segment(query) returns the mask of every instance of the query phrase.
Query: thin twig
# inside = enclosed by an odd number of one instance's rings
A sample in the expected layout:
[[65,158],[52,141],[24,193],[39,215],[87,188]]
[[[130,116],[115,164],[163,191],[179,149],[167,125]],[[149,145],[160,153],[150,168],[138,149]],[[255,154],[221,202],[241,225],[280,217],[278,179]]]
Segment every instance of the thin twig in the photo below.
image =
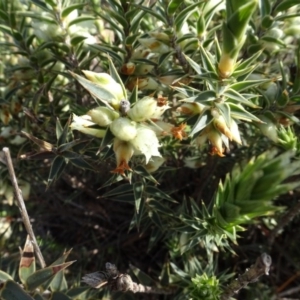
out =
[[290,289],[283,292],[278,295],[281,299],[281,297],[289,296],[294,294],[298,294],[299,296],[300,290],[300,286],[295,286],[297,287],[290,288]]
[[250,283],[257,281],[259,277],[265,274],[268,275],[269,271],[272,261],[271,257],[268,254],[264,253],[258,257],[254,265],[251,266],[245,273],[241,275],[236,279],[231,282],[227,287],[221,297],[221,300],[228,300],[241,289],[244,288]]
[[42,268],[46,267],[46,264],[35,237],[30,221],[21,191],[18,185],[12,161],[9,149],[6,146],[2,149],[6,159],[6,163],[10,176],[14,191],[15,196],[22,218],[25,228],[28,234],[29,235],[38,259]]

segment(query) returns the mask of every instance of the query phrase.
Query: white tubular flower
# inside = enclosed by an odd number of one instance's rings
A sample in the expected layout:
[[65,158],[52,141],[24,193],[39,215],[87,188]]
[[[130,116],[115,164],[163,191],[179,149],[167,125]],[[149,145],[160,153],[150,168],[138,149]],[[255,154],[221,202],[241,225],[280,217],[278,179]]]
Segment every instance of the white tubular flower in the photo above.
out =
[[212,144],[212,148],[211,153],[212,155],[216,154],[222,157],[224,156],[223,152],[224,152],[222,136],[220,132],[213,128],[215,127],[211,126],[209,131],[207,133],[207,137],[211,143]]
[[159,142],[154,131],[146,127],[141,126],[137,128],[137,133],[136,137],[132,140],[130,142],[133,146],[136,151],[135,152],[136,155],[142,154],[145,155],[146,160],[146,164],[147,164],[152,156],[161,156],[161,155],[158,150],[159,144]]
[[111,172],[123,175],[124,175],[125,170],[127,170],[131,171],[131,170],[128,164],[134,152],[133,146],[128,142],[116,138],[114,139],[113,148],[114,152],[115,152],[117,164],[117,168]]
[[213,123],[216,129],[217,129],[223,134],[229,138],[229,140],[232,140],[232,134],[226,123],[226,122],[223,116],[222,115],[218,115],[214,117]]
[[165,162],[165,159],[161,157],[153,156],[149,162],[145,166],[146,170],[150,173],[152,173],[159,169],[161,165]]
[[96,125],[95,123],[91,121],[91,117],[87,115],[79,116],[73,114],[73,119],[71,124],[70,127],[73,130],[77,130],[85,134],[87,134],[95,136],[99,138],[100,138],[104,137],[105,131],[106,130],[102,130],[93,128],[88,128],[91,126]]
[[238,127],[238,126],[234,119],[231,119],[230,128],[232,139],[234,141],[238,143],[238,144],[242,144],[242,143],[239,130]]
[[155,112],[155,111],[157,107],[157,102],[154,98],[150,97],[144,97],[144,98],[140,100],[129,110],[127,114],[133,121],[140,122],[145,121],[151,118]]
[[153,53],[157,53],[162,54],[170,51],[170,47],[163,43],[159,41],[155,38],[142,38],[137,40],[145,47],[151,49],[151,50]]
[[110,129],[114,136],[123,141],[130,141],[134,139],[136,137],[137,133],[136,123],[132,121],[126,117],[120,117],[122,118],[115,119],[110,125]]
[[181,114],[190,115],[200,114],[206,107],[206,106],[197,102],[190,102],[192,103],[187,102],[185,103],[183,103],[179,108],[178,106],[177,111],[183,113]]
[[91,121],[103,127],[107,126],[112,123],[115,119],[119,117],[119,114],[111,109],[110,109],[106,107],[98,107],[96,108],[91,110],[87,112],[87,116],[88,114],[91,118]]
[[118,109],[119,102],[126,97],[123,92],[122,86],[113,79],[109,74],[105,73],[98,73],[86,70],[81,71],[83,72],[87,79],[89,79],[91,82],[96,83],[99,87],[103,89],[103,91],[107,91],[113,95],[114,97],[110,99],[104,99],[111,105],[116,109]]

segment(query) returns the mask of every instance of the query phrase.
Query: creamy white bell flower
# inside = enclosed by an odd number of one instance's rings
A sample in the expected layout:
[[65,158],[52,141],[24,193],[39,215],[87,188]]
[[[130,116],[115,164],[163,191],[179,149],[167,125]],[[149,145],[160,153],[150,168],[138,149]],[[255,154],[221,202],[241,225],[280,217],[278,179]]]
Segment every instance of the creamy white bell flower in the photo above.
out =
[[144,98],[136,102],[134,106],[129,110],[127,114],[133,121],[140,122],[145,121],[151,118],[155,112],[155,111],[157,107],[157,101],[152,97],[144,97]]
[[113,149],[115,153],[117,164],[117,168],[110,172],[123,175],[125,174],[125,170],[131,171],[131,169],[128,164],[134,152],[133,146],[129,142],[123,141],[115,137],[113,145]]
[[88,128],[97,124],[91,121],[91,117],[87,115],[79,116],[73,114],[72,124],[71,122],[70,127],[73,130],[77,130],[85,134],[91,135],[96,137],[100,138],[104,137],[105,133],[105,130],[102,130],[94,128]]
[[91,121],[103,127],[107,126],[112,123],[115,119],[119,117],[119,114],[111,109],[110,108],[101,106],[102,107],[98,107],[87,112],[87,116],[88,115],[91,117]]
[[158,150],[160,146],[159,142],[154,131],[144,126],[139,126],[137,129],[137,133],[135,138],[129,142],[133,145],[133,146],[135,150],[135,155],[139,155],[141,154],[145,155],[146,160],[146,164],[147,164],[152,156],[161,156],[161,155]]
[[128,118],[126,117],[122,117],[115,119],[110,125],[110,129],[114,136],[123,141],[130,141],[134,139],[137,135],[137,130],[136,123]]
[[150,173],[152,173],[159,169],[161,165],[165,162],[165,159],[162,157],[156,156],[152,156],[152,157],[149,162],[145,165],[146,170]]

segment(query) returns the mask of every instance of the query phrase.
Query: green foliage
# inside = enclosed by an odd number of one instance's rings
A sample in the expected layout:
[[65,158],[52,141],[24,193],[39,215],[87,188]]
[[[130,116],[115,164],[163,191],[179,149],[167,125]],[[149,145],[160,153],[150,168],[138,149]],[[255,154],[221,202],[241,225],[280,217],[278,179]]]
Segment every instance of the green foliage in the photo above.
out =
[[[0,291],[1,299],[9,300],[18,299],[48,299],[50,292],[52,299],[78,299],[79,294],[86,295],[87,288],[76,293],[71,297],[67,296],[70,291],[71,293],[73,289],[69,289],[63,271],[75,261],[65,262],[71,251],[65,252],[62,256],[49,266],[36,271],[35,268],[35,259],[32,244],[29,239],[27,239],[21,258],[19,268],[19,277],[23,285],[23,288],[6,273],[1,270],[1,279],[3,283],[1,284]],[[86,298],[79,298],[84,299]]]
[[[299,148],[300,54],[299,39],[300,9],[298,1],[253,0],[193,1],[189,0],[127,1],[14,0],[0,2],[0,145],[9,148],[14,157],[18,181],[40,239],[46,246],[53,237],[56,247],[74,246],[80,272],[70,271],[77,274],[89,272],[85,268],[96,268],[108,259],[126,268],[132,259],[160,280],[161,285],[174,285],[174,299],[218,299],[230,275],[224,275],[225,268],[233,269],[233,253],[248,255],[249,264],[255,259],[249,254],[250,240],[240,238],[250,231],[256,239],[253,253],[269,247],[260,235],[269,234],[285,209],[293,210],[299,191]],[[72,289],[62,270],[68,266],[67,252],[50,266],[36,271],[34,263],[27,267],[20,267],[19,274],[24,290],[13,281],[13,272],[0,272],[2,299],[42,299],[43,290],[50,289],[53,299],[85,299],[79,287]],[[12,187],[6,166],[0,163],[0,195],[3,205],[0,218],[1,243],[5,248],[1,254],[12,253],[24,237],[23,228],[17,223],[18,211],[14,204]],[[293,258],[298,257],[296,244],[289,247]],[[287,277],[270,280],[270,285]],[[223,260],[218,262],[217,251]],[[256,289],[250,287],[249,296]],[[272,291],[263,293],[271,297]]]

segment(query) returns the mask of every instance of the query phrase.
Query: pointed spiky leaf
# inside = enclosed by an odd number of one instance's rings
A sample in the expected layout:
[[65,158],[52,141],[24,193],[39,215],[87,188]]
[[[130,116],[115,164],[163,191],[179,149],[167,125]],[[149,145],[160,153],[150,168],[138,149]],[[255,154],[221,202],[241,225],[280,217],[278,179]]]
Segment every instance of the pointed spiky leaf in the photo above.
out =
[[22,284],[26,285],[26,281],[29,276],[33,274],[36,270],[36,266],[33,246],[29,236],[27,236],[26,242],[24,247],[21,253],[21,258],[19,266],[19,277],[22,283]]
[[7,280],[0,289],[0,293],[1,297],[2,300],[33,300],[33,298],[28,294],[15,282],[11,280]]
[[69,266],[75,262],[76,261],[71,261],[66,263],[65,263],[47,267],[43,269],[36,271],[35,273],[28,277],[26,283],[29,290],[33,290],[38,287],[44,283],[48,280],[52,278],[60,271],[65,269]]

